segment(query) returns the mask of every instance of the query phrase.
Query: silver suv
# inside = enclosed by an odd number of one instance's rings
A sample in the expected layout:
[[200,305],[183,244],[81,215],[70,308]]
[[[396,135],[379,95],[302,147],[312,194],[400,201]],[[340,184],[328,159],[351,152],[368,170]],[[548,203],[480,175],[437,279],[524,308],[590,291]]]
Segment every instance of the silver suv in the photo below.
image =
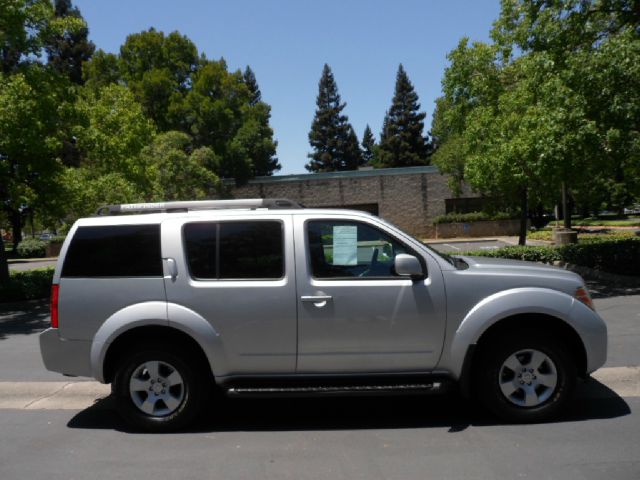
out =
[[437,393],[457,383],[464,395],[477,399],[504,421],[535,422],[555,417],[570,399],[577,377],[584,377],[604,364],[607,350],[607,328],[595,310],[582,279],[574,273],[533,263],[441,255],[376,216],[357,211],[303,208],[288,200],[261,199],[106,206],[95,217],[78,220],[64,242],[53,279],[51,327],[40,335],[42,356],[47,369],[68,375],[93,377],[111,385],[119,412],[129,423],[153,431],[175,430],[192,422],[205,402],[214,401],[213,391],[233,396]]

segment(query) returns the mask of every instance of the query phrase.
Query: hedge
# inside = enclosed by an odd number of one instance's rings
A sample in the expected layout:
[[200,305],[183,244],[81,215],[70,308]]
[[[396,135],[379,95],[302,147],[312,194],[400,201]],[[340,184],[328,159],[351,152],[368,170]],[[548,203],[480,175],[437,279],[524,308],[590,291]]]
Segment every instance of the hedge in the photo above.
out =
[[512,214],[501,212],[503,213],[489,214],[482,212],[460,213],[453,212],[448,214],[435,217],[433,221],[434,224],[451,223],[465,223],[479,221],[506,220],[515,218]]
[[37,269],[23,271],[11,271],[9,285],[0,287],[0,302],[19,301],[43,298],[49,297],[54,271],[53,267]]
[[17,251],[18,255],[22,258],[41,258],[46,256],[46,249],[47,243],[41,240],[32,238],[28,238],[20,242],[17,247]]
[[505,247],[495,250],[487,250],[464,252],[469,256],[481,256],[514,259],[536,262],[549,263],[560,261],[604,271],[624,275],[640,275],[640,238],[623,238],[602,240],[593,239],[587,242],[556,247],[548,246],[513,246]]

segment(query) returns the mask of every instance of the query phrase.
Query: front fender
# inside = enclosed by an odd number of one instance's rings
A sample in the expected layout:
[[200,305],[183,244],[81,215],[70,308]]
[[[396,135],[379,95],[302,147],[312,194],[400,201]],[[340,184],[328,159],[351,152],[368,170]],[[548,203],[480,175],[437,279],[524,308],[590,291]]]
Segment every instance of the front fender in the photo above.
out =
[[555,317],[569,324],[579,335],[584,343],[583,334],[576,318],[571,314],[576,300],[567,294],[556,290],[533,287],[526,287],[507,290],[496,293],[483,299],[470,310],[458,327],[451,342],[448,354],[442,367],[450,371],[455,379],[460,377],[465,356],[469,346],[477,343],[482,334],[494,324],[506,318],[523,314],[542,314]]

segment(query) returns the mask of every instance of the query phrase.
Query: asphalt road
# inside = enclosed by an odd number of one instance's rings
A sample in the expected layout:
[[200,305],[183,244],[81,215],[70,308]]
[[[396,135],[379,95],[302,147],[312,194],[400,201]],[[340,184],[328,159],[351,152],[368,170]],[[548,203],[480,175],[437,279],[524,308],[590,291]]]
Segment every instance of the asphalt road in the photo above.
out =
[[596,297],[596,306],[609,325],[610,349],[608,362],[598,378],[581,384],[571,409],[562,421],[538,425],[502,425],[454,394],[443,397],[404,397],[352,399],[239,400],[217,403],[192,431],[167,435],[148,435],[127,430],[115,413],[107,388],[94,382],[72,383],[63,376],[45,372],[39,358],[37,334],[48,322],[45,302],[32,302],[28,309],[0,306],[0,479],[142,479],[172,478],[189,479],[468,479],[640,479],[640,368],[640,355],[640,295]]

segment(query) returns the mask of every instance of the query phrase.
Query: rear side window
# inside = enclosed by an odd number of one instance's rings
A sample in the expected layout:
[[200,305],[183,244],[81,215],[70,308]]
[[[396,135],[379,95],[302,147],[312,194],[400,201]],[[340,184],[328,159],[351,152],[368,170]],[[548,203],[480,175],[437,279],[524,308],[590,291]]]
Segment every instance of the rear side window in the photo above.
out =
[[184,240],[189,267],[192,277],[199,279],[279,279],[284,276],[284,265],[283,224],[278,221],[254,221],[250,222],[192,223],[184,226]]
[[160,225],[129,225],[78,227],[66,255],[62,271],[62,277],[139,277],[162,276],[162,267],[160,233]]

